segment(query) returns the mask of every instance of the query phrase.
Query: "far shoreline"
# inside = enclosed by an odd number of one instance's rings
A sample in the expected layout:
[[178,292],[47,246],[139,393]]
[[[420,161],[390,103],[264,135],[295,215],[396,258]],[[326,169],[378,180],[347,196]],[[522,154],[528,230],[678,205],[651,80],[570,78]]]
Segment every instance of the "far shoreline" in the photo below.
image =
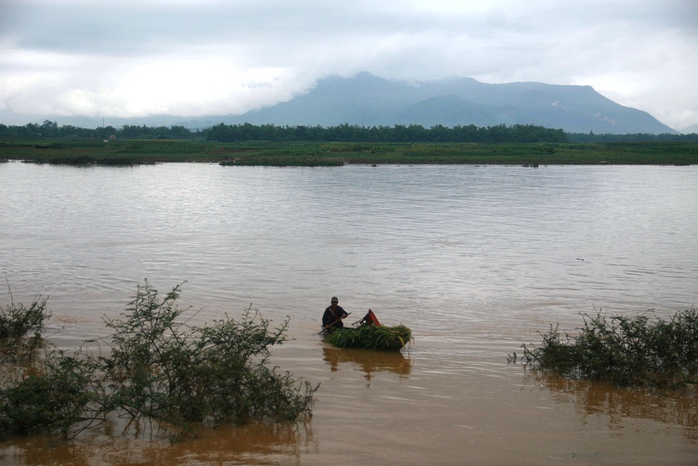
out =
[[662,165],[682,166],[698,164],[698,142],[568,143],[436,143],[418,142],[414,143],[336,142],[287,142],[245,141],[230,143],[184,140],[144,140],[140,139],[100,141],[94,140],[30,139],[7,139],[0,142],[0,161],[16,160],[29,163],[83,166],[125,166],[166,163],[215,163],[226,166],[273,166],[282,167],[295,166],[392,165],[502,165],[532,167],[551,165]]

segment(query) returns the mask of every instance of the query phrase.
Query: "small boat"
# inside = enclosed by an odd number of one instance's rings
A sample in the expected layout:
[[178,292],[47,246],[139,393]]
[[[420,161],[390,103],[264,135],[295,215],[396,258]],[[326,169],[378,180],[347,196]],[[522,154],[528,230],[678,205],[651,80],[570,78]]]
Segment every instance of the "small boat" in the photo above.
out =
[[350,327],[336,328],[330,333],[325,334],[324,341],[338,347],[347,348],[362,348],[378,350],[400,350],[412,340],[412,334],[410,329],[404,325],[392,326],[381,325],[374,313],[370,308],[365,317]]

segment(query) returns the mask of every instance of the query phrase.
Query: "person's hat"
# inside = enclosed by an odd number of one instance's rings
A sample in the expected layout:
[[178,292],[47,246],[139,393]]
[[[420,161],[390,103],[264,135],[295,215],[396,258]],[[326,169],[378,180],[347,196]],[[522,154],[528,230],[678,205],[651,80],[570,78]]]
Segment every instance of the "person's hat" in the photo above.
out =
[[336,303],[338,302],[338,298],[336,297],[332,297],[331,299],[331,303]]

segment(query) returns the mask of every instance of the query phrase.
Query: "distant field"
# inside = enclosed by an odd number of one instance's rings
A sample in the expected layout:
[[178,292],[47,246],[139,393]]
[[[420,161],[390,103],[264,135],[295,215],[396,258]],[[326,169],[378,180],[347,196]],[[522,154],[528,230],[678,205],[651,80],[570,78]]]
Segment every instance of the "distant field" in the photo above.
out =
[[181,162],[219,163],[226,165],[311,166],[334,166],[346,164],[467,164],[490,165],[527,165],[531,166],[556,165],[636,164],[643,165],[698,165],[698,142],[596,143],[548,143],[540,144],[512,143],[494,144],[448,143],[273,143],[254,141],[222,144],[212,142],[185,140],[121,140],[105,142],[96,140],[36,140],[0,140],[0,160],[19,160],[36,163],[83,165],[124,165]]

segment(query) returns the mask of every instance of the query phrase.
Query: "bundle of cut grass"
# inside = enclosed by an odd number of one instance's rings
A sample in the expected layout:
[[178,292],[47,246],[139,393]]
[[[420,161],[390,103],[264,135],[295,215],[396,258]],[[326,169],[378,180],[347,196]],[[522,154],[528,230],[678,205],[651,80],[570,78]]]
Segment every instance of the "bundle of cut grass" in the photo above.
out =
[[357,328],[341,328],[334,331],[325,337],[326,342],[338,347],[353,348],[362,348],[380,350],[399,350],[405,346],[412,338],[412,334],[410,329],[404,325],[392,326],[387,326],[365,325]]

